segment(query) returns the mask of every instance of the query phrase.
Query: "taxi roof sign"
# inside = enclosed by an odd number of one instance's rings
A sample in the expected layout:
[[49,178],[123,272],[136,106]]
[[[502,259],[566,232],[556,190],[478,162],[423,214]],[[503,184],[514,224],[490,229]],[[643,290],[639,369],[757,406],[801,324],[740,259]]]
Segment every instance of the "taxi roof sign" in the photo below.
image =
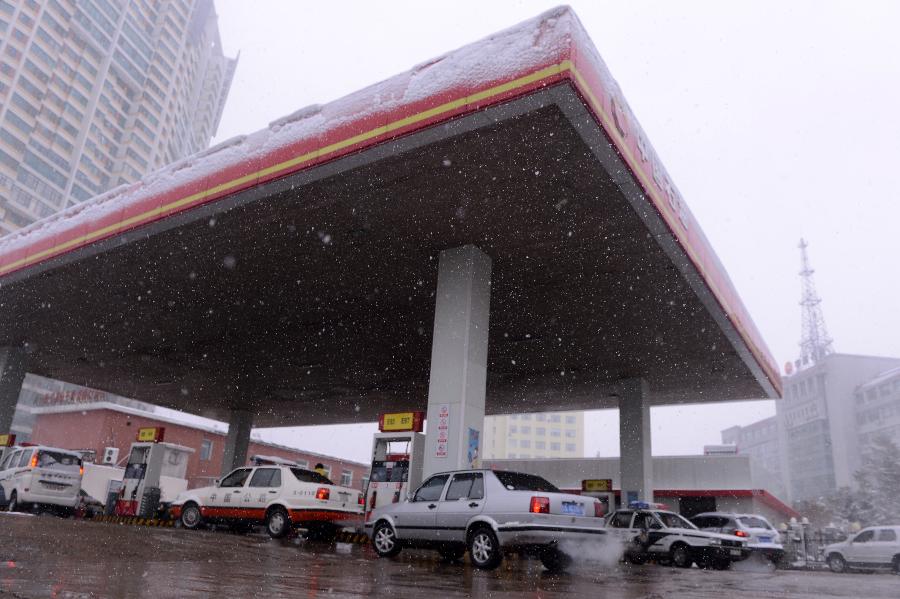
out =
[[11,447],[15,445],[16,435],[14,434],[4,434],[0,436],[0,447]]
[[137,441],[142,442],[160,442],[164,440],[165,427],[143,427],[138,430]]
[[403,431],[418,432],[422,433],[425,413],[421,411],[409,411],[411,412],[388,413],[384,413],[379,416],[379,432],[399,432]]

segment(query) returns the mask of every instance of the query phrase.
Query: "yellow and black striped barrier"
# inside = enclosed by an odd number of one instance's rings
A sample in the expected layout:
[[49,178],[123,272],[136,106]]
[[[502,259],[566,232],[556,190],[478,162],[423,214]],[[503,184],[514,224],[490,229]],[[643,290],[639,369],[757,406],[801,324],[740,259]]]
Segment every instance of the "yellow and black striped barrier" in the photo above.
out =
[[358,533],[342,531],[337,533],[335,540],[336,542],[358,544],[364,544],[368,543],[368,536],[363,533]]
[[157,527],[174,527],[176,521],[168,519],[146,518],[131,516],[99,515],[92,517],[90,521],[116,524],[140,526]]

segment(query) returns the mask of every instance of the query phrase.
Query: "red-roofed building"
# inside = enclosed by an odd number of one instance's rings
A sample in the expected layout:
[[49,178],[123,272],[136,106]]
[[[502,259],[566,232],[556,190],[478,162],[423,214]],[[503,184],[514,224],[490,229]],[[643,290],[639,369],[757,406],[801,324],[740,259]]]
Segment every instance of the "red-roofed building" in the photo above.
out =
[[[212,420],[189,416],[195,423],[108,402],[86,403],[31,408],[35,416],[31,442],[69,449],[92,449],[101,457],[106,447],[119,448],[119,462],[126,460],[131,443],[136,440],[138,429],[145,427],[165,427],[165,441],[192,448],[196,451],[190,456],[187,471],[188,487],[192,488],[207,485],[220,475],[227,430],[226,424]],[[311,469],[318,463],[323,464],[333,482],[361,490],[368,478],[369,465],[262,441],[255,432],[251,437],[247,456],[252,459],[254,455],[273,456],[291,460]]]

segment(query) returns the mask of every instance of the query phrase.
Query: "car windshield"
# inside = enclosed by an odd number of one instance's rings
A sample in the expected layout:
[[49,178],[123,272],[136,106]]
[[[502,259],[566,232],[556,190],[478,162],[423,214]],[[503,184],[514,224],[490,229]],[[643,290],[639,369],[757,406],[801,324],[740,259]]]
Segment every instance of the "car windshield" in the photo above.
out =
[[672,528],[683,528],[696,530],[698,528],[685,518],[675,513],[662,511],[660,512],[655,512],[655,514],[662,522],[665,527]]
[[559,492],[559,489],[541,477],[534,475],[516,472],[500,471],[495,471],[494,473],[503,486],[508,490],[516,491],[555,492]]
[[40,450],[38,453],[38,467],[47,469],[71,472],[78,472],[82,465],[82,460],[77,456],[71,454],[48,450]]
[[293,475],[299,482],[312,483],[333,485],[334,483],[324,476],[316,472],[304,469],[291,467],[290,470]]
[[772,527],[768,522],[761,518],[753,516],[741,516],[737,518],[740,523],[749,528],[770,529],[771,531]]

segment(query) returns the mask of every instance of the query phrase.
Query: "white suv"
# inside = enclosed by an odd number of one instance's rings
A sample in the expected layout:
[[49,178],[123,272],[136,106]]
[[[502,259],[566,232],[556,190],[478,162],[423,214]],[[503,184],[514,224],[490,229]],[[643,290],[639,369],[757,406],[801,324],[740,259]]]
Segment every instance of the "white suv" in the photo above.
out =
[[78,453],[62,449],[44,446],[13,447],[6,451],[0,463],[0,505],[5,505],[9,511],[20,511],[31,505],[51,506],[66,514],[72,513],[79,502],[83,470],[81,457]]
[[867,527],[845,541],[826,546],[824,553],[827,562],[831,570],[838,573],[845,571],[849,568],[870,569],[891,569],[896,573],[900,573],[900,526]]

